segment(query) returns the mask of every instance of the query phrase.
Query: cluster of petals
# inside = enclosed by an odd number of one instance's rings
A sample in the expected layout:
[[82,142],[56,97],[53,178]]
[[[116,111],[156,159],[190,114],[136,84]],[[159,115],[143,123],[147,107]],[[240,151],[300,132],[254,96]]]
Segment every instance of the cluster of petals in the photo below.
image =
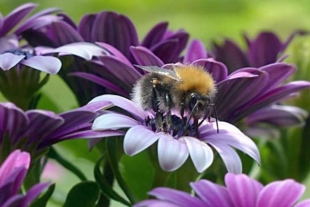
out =
[[[173,136],[168,132],[154,131],[146,125],[145,121],[147,117],[155,117],[152,112],[143,111],[140,107],[128,99],[114,95],[103,95],[93,99],[89,104],[84,107],[95,111],[115,106],[127,111],[130,115],[121,114],[116,112],[106,111],[93,122],[92,130],[104,133],[106,130],[107,134],[106,137],[113,136],[113,130],[115,134],[124,133],[124,143],[123,145],[125,153],[129,155],[134,155],[144,150],[157,142],[158,157],[161,168],[166,171],[172,171],[177,169],[183,165],[186,160],[190,157],[197,171],[202,172],[208,168],[213,163],[214,156],[212,147],[217,151],[223,160],[229,172],[242,173],[242,164],[240,158],[233,148],[239,149],[250,156],[259,163],[260,157],[257,147],[253,141],[234,126],[225,122],[219,121],[219,133],[217,133],[216,123],[205,121],[199,128],[199,138],[188,136]],[[98,140],[96,139],[90,139],[90,147],[94,146]],[[128,129],[125,133],[122,129]]]
[[184,192],[173,189],[162,187],[156,188],[150,191],[148,194],[156,198],[143,201],[133,206],[136,207],[153,207],[157,206],[176,207],[186,207],[190,206],[205,207],[273,207],[277,206],[286,207],[306,207],[310,205],[310,199],[305,200],[297,203],[305,190],[305,186],[291,179],[271,182],[265,186],[244,174],[235,175],[237,174],[228,173],[225,177],[225,181],[226,187],[211,182],[207,180],[200,180],[194,183],[189,183],[195,193],[195,196]]
[[31,160],[29,153],[20,151],[21,150],[16,150],[10,153],[10,154],[0,166],[0,201],[1,207],[11,207],[15,206],[22,207],[26,207],[39,196],[41,192],[49,186],[49,183],[43,183],[37,184],[33,186],[27,191],[25,195],[21,194],[20,193],[21,188],[29,168]]

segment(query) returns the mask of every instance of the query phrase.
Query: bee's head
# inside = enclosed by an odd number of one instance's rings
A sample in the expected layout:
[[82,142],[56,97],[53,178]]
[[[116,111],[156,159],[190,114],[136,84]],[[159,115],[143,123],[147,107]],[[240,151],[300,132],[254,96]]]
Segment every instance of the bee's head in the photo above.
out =
[[187,106],[190,112],[194,114],[192,115],[197,118],[199,118],[203,117],[208,109],[208,107],[211,103],[211,99],[210,96],[206,95],[202,95],[198,93],[194,92],[193,92],[189,94],[188,101],[188,106]]

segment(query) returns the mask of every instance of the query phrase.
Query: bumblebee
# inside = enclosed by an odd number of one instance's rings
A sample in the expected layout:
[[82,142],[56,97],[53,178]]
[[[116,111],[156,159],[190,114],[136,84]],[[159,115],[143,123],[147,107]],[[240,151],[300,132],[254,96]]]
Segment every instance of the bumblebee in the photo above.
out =
[[[154,66],[136,66],[137,67],[148,72],[150,72],[138,80],[133,89],[132,100],[139,105],[145,110],[153,110],[156,115],[156,122],[161,130],[168,131],[171,129],[171,110],[178,110],[184,123],[182,126],[185,130],[190,123],[190,120],[193,119],[193,123],[197,136],[198,134],[198,128],[207,117],[210,120],[213,112],[216,118],[216,111],[213,102],[216,92],[215,83],[210,73],[209,73],[202,68],[192,65],[186,65],[174,66],[171,70]],[[218,123],[216,119],[217,130],[218,132]],[[187,118],[183,116],[187,113]],[[199,118],[202,121],[198,122]]]

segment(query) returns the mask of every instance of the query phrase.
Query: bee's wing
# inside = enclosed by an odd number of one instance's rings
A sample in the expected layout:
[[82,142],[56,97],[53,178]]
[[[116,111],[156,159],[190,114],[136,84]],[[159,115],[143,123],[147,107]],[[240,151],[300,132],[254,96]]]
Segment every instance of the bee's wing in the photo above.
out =
[[146,66],[134,65],[137,67],[148,72],[154,73],[158,73],[158,74],[166,76],[177,81],[180,81],[180,79],[174,70],[171,70],[163,68],[156,66]]

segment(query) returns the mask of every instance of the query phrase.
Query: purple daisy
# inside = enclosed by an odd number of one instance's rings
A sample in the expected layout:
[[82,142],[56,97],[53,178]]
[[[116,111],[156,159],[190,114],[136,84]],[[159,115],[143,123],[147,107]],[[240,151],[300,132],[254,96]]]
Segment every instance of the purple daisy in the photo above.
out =
[[43,190],[49,186],[49,183],[36,184],[27,191],[24,195],[20,193],[21,187],[29,168],[31,160],[30,154],[26,152],[23,152],[19,150],[15,150],[9,154],[9,155],[4,161],[0,167],[0,202],[2,207],[16,206],[23,207],[29,206],[29,204],[35,200],[40,194]]
[[59,9],[53,8],[46,9],[39,12],[29,17],[25,20],[26,16],[30,14],[38,5],[31,3],[27,3],[18,7],[6,16],[4,17],[0,12],[0,54],[4,51],[10,50],[13,48],[17,48],[23,33],[29,30],[36,29],[43,27],[53,22],[60,20],[61,19],[57,16],[51,14],[59,11]]
[[213,45],[212,54],[214,55],[215,59],[225,64],[227,67],[230,73],[238,69],[246,67],[261,67],[270,64],[278,62],[284,58],[283,53],[289,44],[296,35],[302,35],[306,33],[302,31],[297,31],[293,33],[283,42],[280,39],[275,33],[271,32],[263,32],[259,33],[257,37],[252,40],[246,35],[243,36],[247,46],[247,50],[243,51],[239,46],[230,39],[226,39],[222,45],[216,44],[214,41]]
[[[195,134],[195,130],[190,130],[194,127],[191,124],[185,129],[180,125],[181,119],[176,114],[172,115],[172,130],[168,132],[164,132],[157,128],[154,122],[154,113],[144,111],[137,105],[128,99],[114,95],[103,95],[93,99],[89,104],[83,107],[95,110],[116,106],[128,112],[130,115],[121,114],[116,112],[106,111],[94,121],[92,129],[99,132],[112,131],[118,132],[122,129],[128,129],[124,137],[124,149],[125,153],[132,156],[142,151],[157,142],[158,156],[159,163],[162,169],[166,171],[172,171],[177,169],[182,166],[189,156],[198,172],[203,172],[212,164],[214,156],[212,148],[216,150],[223,160],[229,172],[242,173],[242,166],[240,158],[233,148],[237,148],[252,157],[255,161],[260,162],[260,157],[259,152],[254,142],[246,136],[238,129],[229,123],[219,121],[219,132],[218,134],[215,122],[210,123],[206,121],[199,127],[199,139]],[[98,140],[91,139],[90,142],[90,147],[94,146]],[[184,135],[184,130],[188,130],[188,135]]]
[[228,172],[225,177],[225,181],[226,187],[213,183],[207,180],[201,180],[190,184],[195,193],[196,197],[187,193],[173,189],[161,187],[154,189],[148,193],[156,198],[143,201],[133,206],[136,207],[153,207],[157,206],[178,207],[198,206],[205,207],[272,207],[276,206],[287,207],[305,207],[310,205],[310,199],[305,200],[297,203],[305,190],[305,186],[291,179],[280,181],[276,181],[264,186],[260,183],[244,174],[236,175]]
[[63,113],[57,114],[53,112],[45,110],[30,110],[24,111],[17,107],[12,103],[0,103],[0,148],[6,148],[8,153],[14,149],[20,149],[31,153],[32,158],[35,158],[40,155],[53,144],[65,140],[77,138],[95,138],[108,135],[109,133],[112,135],[121,135],[125,133],[114,131],[107,131],[104,133],[91,131],[91,123],[97,115],[97,113],[87,109],[79,108],[68,111]]
[[[68,62],[66,58],[61,60],[66,62],[59,74],[68,85],[74,93],[80,105],[84,105],[91,99],[96,96],[107,93],[114,93],[128,97],[131,89],[136,80],[141,77],[141,71],[134,68],[131,63],[137,64],[131,52],[131,46],[140,46],[148,48],[165,62],[175,62],[179,60],[179,56],[185,47],[189,37],[187,33],[181,30],[174,32],[167,30],[168,24],[165,22],[155,25],[139,44],[137,32],[133,23],[127,16],[108,11],[104,11],[97,14],[89,14],[84,16],[77,26],[67,15],[63,14],[59,15],[63,18],[63,21],[59,21],[47,26],[43,29],[33,30],[23,33],[28,42],[33,46],[42,46],[57,47],[76,42],[88,42],[92,43],[99,42],[99,46],[102,46],[110,53],[102,57],[96,58],[92,61],[86,61],[75,58],[73,62]],[[126,63],[130,63],[129,67]],[[123,78],[120,74],[124,74]]]

